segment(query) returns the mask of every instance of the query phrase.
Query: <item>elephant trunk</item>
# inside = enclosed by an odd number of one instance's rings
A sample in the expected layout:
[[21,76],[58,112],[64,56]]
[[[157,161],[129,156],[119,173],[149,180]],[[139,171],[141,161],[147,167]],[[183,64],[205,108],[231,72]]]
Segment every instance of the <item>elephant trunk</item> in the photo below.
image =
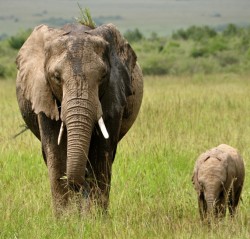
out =
[[213,195],[209,195],[206,197],[207,207],[207,211],[208,215],[214,215],[214,208],[215,204],[214,206],[215,201],[215,197]]
[[88,159],[88,155],[90,143],[93,127],[96,121],[96,109],[91,101],[84,99],[78,99],[80,98],[67,101],[67,108],[66,121],[68,145],[67,152],[67,169],[66,173],[69,184],[78,188],[84,185],[86,164]]

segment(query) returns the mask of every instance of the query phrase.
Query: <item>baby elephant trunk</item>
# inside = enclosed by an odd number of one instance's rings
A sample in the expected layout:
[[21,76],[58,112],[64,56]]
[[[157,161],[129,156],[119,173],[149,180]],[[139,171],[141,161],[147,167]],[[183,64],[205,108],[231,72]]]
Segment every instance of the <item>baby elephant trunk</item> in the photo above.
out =
[[207,207],[207,216],[214,216],[215,214],[215,203],[216,201],[214,195],[209,195],[206,197]]

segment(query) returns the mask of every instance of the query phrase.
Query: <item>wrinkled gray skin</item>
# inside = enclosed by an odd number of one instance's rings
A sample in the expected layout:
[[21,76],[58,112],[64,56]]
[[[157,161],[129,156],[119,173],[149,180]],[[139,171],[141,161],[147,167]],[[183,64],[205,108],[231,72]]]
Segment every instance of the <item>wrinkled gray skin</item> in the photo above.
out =
[[[106,209],[108,204],[111,176],[111,168],[115,157],[117,145],[133,124],[138,114],[142,99],[143,91],[143,79],[141,70],[136,61],[136,55],[128,43],[121,35],[114,25],[110,24],[93,29],[78,24],[66,25],[61,29],[56,29],[43,25],[36,27],[20,50],[16,61],[18,70],[16,85],[16,91],[19,107],[23,118],[29,128],[37,138],[41,141],[43,157],[47,165],[55,211],[59,212],[65,208],[72,192],[80,192]],[[105,139],[97,123],[101,116],[104,121],[110,138]],[[58,146],[59,129],[63,121],[64,127],[61,141]]]
[[233,216],[239,201],[244,181],[245,172],[243,160],[237,150],[225,144],[222,144],[207,151],[199,156],[195,165],[192,180],[198,195],[198,202],[200,215],[202,220],[213,216],[216,218],[225,216],[227,205],[231,216]]

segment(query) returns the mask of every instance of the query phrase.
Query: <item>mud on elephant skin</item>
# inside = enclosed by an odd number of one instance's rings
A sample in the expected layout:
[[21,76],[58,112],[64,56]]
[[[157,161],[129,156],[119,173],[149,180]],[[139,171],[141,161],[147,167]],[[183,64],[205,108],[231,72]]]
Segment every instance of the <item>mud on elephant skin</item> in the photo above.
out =
[[133,124],[139,111],[143,94],[143,78],[141,70],[137,62],[136,54],[114,25],[108,24],[92,29],[79,24],[69,24],[60,29],[51,28],[45,25],[41,25],[35,28],[20,50],[16,61],[18,70],[16,82],[16,91],[19,107],[23,118],[28,127],[41,142],[43,157],[47,165],[54,207],[56,213],[64,209],[67,204],[72,191],[87,193],[89,199],[95,201],[105,209],[108,205],[111,177],[111,168],[115,157],[117,145]]
[[207,151],[199,156],[195,164],[192,180],[198,196],[198,203],[201,219],[209,219],[213,216],[216,218],[225,217],[227,206],[232,217],[233,216],[237,207],[240,197],[244,181],[245,174],[244,163],[242,158],[238,151],[231,146],[224,144],[218,146]]

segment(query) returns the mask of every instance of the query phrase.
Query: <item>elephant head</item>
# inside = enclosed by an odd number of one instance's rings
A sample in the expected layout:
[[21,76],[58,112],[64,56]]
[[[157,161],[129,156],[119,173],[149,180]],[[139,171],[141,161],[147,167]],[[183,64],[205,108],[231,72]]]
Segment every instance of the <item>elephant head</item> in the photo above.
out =
[[202,219],[206,218],[209,215],[224,215],[225,211],[225,206],[226,192],[225,188],[227,181],[228,175],[227,166],[222,158],[217,156],[210,156],[206,154],[203,154],[200,159],[196,164],[192,180],[194,184],[196,190],[198,194],[198,201],[200,214]]
[[203,167],[200,168],[198,178],[199,183],[202,189],[202,193],[204,194],[205,202],[206,200],[208,214],[212,213],[215,208],[216,210],[216,205],[222,203],[222,202],[224,198],[224,189],[223,187],[227,177],[226,169],[221,162],[222,161],[218,158],[209,158],[209,162],[210,161],[208,165],[204,164]]
[[66,174],[69,184],[79,185],[83,185],[84,179],[84,174],[88,157],[89,150],[92,132],[98,122],[104,138],[108,140],[112,141],[113,135],[109,135],[104,123],[114,118],[117,113],[121,112],[127,102],[127,97],[132,94],[131,83],[131,75],[136,63],[136,55],[130,46],[121,35],[114,25],[110,24],[105,25],[92,29],[82,25],[73,24],[64,26],[62,29],[56,29],[43,25],[36,27],[30,36],[21,48],[17,58],[18,74],[17,79],[17,83],[22,90],[24,98],[31,102],[33,112],[37,114],[44,113],[50,120],[61,121],[61,128],[58,138],[58,144],[60,144],[62,134],[67,134],[67,163]]

